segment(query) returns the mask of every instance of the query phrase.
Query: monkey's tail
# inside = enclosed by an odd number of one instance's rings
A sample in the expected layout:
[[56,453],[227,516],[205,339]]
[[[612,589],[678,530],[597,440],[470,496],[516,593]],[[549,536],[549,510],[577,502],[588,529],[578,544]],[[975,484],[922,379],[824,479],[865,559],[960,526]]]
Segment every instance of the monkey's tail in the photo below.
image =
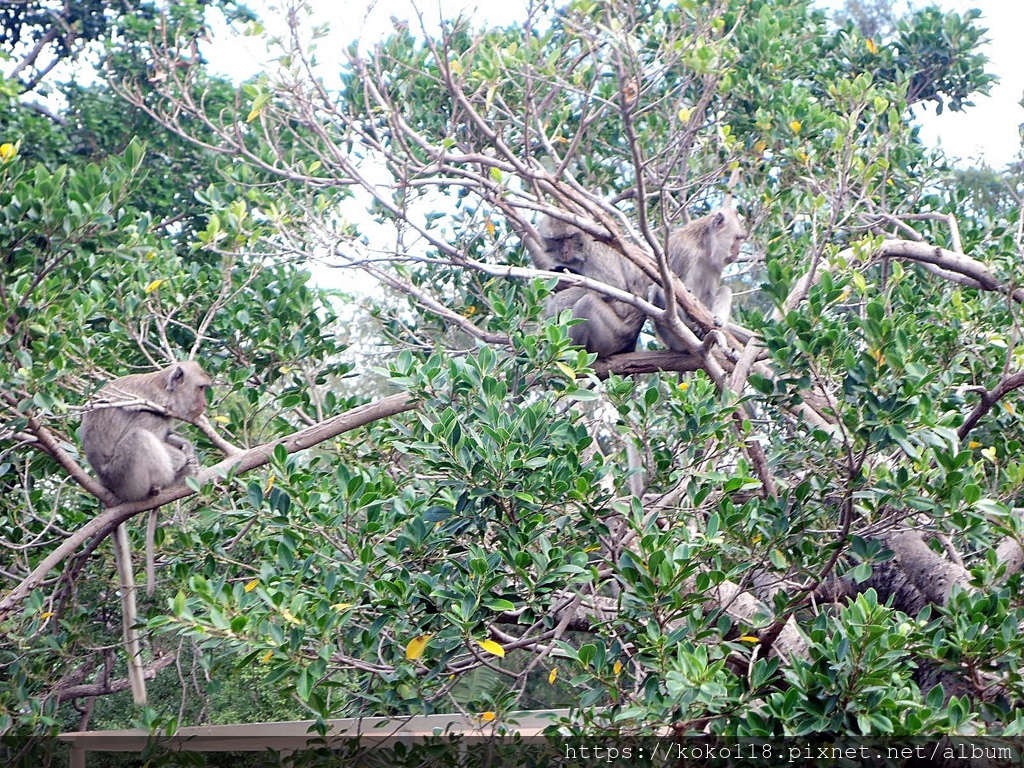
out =
[[147,694],[141,657],[141,646],[135,626],[139,620],[135,594],[136,588],[133,570],[130,545],[126,528],[121,524],[114,532],[114,553],[119,578],[125,647],[128,658],[128,676],[135,704],[139,706],[145,706],[147,702]]
[[149,512],[147,523],[145,541],[146,573],[146,591],[147,597],[152,598],[155,591],[155,537],[158,520],[158,512],[156,508]]

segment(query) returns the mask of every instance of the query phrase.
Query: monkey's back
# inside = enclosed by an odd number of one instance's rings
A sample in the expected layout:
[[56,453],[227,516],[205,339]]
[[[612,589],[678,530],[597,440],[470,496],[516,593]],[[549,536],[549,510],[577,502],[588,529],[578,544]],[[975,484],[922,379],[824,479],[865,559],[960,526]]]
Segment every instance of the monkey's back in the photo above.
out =
[[153,390],[153,378],[162,372],[125,375],[108,383],[97,392],[96,399],[103,405],[86,411],[82,415],[80,436],[89,462],[98,473],[111,461],[117,446],[123,442],[129,430],[140,428],[153,433],[162,440],[171,430],[171,419],[167,415],[154,412],[141,402],[122,407],[115,405],[118,401],[130,402],[144,399],[166,408],[168,398],[159,396],[160,390]]
[[712,214],[695,220],[671,233],[669,241],[669,267],[683,282],[692,293],[706,306],[710,305],[721,283],[721,276],[726,263],[725,259],[712,244]]
[[594,267],[583,274],[609,284],[621,287],[630,292],[641,296],[645,295],[650,282],[643,270],[626,256],[610,246],[594,241],[592,247],[595,251],[594,255],[599,257],[594,259]]

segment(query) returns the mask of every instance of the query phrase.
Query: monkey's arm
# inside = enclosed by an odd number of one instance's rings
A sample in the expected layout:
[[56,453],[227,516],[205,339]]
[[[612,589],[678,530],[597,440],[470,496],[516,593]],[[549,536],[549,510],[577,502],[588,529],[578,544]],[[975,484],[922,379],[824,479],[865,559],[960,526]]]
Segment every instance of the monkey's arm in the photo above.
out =
[[192,453],[194,449],[191,443],[176,433],[172,431],[166,435],[165,442],[169,445],[184,452]]
[[565,309],[570,309],[574,317],[584,321],[571,326],[568,334],[574,343],[603,358],[614,354],[633,351],[645,316],[643,312],[622,302],[608,302],[594,292],[574,287],[552,296],[548,306],[548,316],[556,316]]
[[714,306],[710,307],[716,326],[723,327],[728,323],[731,311],[732,297],[732,292],[729,287],[724,285],[719,288],[714,298],[713,305]]

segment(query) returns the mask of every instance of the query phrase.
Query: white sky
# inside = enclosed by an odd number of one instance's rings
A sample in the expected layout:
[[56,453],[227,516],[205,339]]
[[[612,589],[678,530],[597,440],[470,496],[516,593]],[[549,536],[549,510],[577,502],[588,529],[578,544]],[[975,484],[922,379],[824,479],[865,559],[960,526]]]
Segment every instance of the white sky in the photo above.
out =
[[[991,95],[975,98],[975,106],[957,114],[948,110],[937,116],[931,106],[916,108],[922,139],[927,145],[940,147],[949,155],[971,165],[983,160],[995,168],[1002,168],[1017,157],[1021,150],[1021,134],[1018,126],[1024,123],[1024,109],[1018,103],[1024,96],[1024,0],[938,0],[937,5],[944,10],[955,10],[961,13],[972,7],[982,10],[981,26],[988,29],[984,51],[990,59],[988,71],[997,75],[1001,81],[992,87]],[[333,37],[340,37],[339,48],[355,38],[371,44],[391,31],[390,17],[414,18],[411,2],[407,0],[376,0],[369,14],[362,0],[309,0],[317,17],[330,23]],[[518,22],[525,16],[526,0],[504,0],[500,2],[475,2],[471,0],[420,0],[429,24],[441,13],[449,19],[464,11],[498,25]],[[212,66],[233,77],[244,77],[260,68],[263,51],[255,53],[242,41],[217,33],[216,44],[206,50]],[[320,40],[320,58],[327,58],[327,40]],[[821,0],[822,6],[838,4],[838,0]],[[260,0],[249,0],[254,9],[264,5]],[[915,0],[914,7],[928,5],[924,0]],[[280,6],[279,2],[267,2],[268,7]]]
[[1024,0],[944,0],[939,7],[963,12],[970,7],[982,10],[981,26],[987,28],[988,43],[984,51],[989,58],[988,71],[999,76],[1000,82],[993,86],[990,95],[975,98],[975,106],[962,113],[945,112],[936,118],[932,109],[926,115],[917,110],[922,126],[921,137],[929,145],[942,147],[948,154],[972,163],[982,158],[992,167],[1001,168],[1014,159],[1021,150],[1020,124],[1024,123],[1024,110],[1019,103],[1024,95]]

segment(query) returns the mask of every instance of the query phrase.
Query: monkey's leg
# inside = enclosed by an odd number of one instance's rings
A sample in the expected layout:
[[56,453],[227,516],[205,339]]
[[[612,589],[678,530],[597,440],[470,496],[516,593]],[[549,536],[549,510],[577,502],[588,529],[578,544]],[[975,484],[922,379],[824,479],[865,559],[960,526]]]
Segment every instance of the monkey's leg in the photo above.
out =
[[[198,469],[198,463],[191,443],[173,432],[164,439],[174,476],[172,482],[176,482],[189,475],[195,474]],[[155,534],[158,522],[158,509],[152,509],[148,515],[146,531],[145,546],[147,587],[146,591],[147,597],[153,597],[155,589]]]
[[158,520],[158,509],[152,509],[149,513],[147,521],[145,541],[146,571],[147,586],[146,591],[147,597],[153,597],[155,589],[155,536]]
[[626,317],[620,316],[612,306],[597,295],[588,292],[573,305],[573,315],[586,321],[570,328],[569,333],[574,343],[581,346],[603,358],[619,353],[634,351],[644,315],[640,313],[624,312]]
[[147,702],[147,693],[141,657],[141,646],[135,626],[138,622],[138,613],[136,599],[136,589],[133,571],[130,544],[125,526],[121,525],[115,529],[113,539],[115,559],[119,580],[123,625],[123,634],[128,661],[128,674],[134,701],[137,706],[145,706]]
[[[686,347],[670,332],[667,324],[655,322],[655,329],[657,336],[668,349],[675,351],[687,351]],[[660,308],[664,309],[666,305],[665,293],[659,286],[652,286],[648,295],[650,301]],[[690,317],[682,308],[678,306],[677,311],[683,323],[692,329],[699,338],[702,334],[699,328],[695,325]]]
[[115,449],[109,462],[103,467],[101,472],[104,483],[121,501],[132,501],[144,499],[156,494],[175,479],[174,457],[170,453],[180,453],[146,429],[136,428],[127,432]]

